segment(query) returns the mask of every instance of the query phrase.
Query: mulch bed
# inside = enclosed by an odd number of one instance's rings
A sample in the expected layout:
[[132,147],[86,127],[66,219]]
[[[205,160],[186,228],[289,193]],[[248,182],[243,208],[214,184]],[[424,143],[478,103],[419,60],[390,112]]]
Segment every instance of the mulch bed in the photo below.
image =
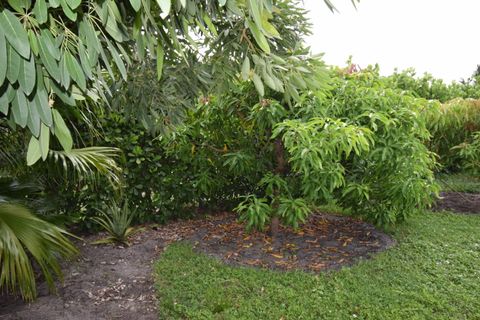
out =
[[439,199],[433,208],[434,211],[449,211],[458,213],[471,214],[480,214],[480,194],[469,193],[453,192],[442,192]]
[[281,227],[275,242],[267,233],[259,232],[246,233],[244,224],[236,221],[236,217],[228,214],[214,217],[209,220],[188,239],[193,242],[196,250],[218,258],[228,264],[259,267],[286,270],[298,269],[315,272],[341,268],[343,266],[350,265],[360,259],[364,259],[393,245],[394,241],[387,235],[377,230],[370,224],[348,217],[317,213],[310,216],[306,224],[299,230]]
[[74,261],[64,264],[63,269],[65,278],[63,284],[58,284],[58,294],[49,294],[44,283],[39,285],[39,298],[30,304],[0,293],[0,320],[9,319],[33,319],[37,320],[62,319],[130,319],[143,320],[158,319],[152,267],[155,260],[161,257],[161,253],[170,243],[181,240],[191,241],[197,250],[221,259],[230,264],[270,268],[286,270],[299,269],[317,272],[339,268],[353,263],[359,259],[368,258],[371,254],[384,250],[394,243],[390,237],[378,231],[371,225],[351,218],[325,214],[313,214],[300,232],[287,228],[281,228],[275,244],[267,234],[258,232],[246,233],[243,224],[236,221],[237,216],[230,213],[223,213],[205,218],[173,222],[163,226],[148,225],[131,239],[131,245],[127,247],[107,245],[92,245],[91,242],[105,235],[86,236],[82,242],[76,242],[82,254]]

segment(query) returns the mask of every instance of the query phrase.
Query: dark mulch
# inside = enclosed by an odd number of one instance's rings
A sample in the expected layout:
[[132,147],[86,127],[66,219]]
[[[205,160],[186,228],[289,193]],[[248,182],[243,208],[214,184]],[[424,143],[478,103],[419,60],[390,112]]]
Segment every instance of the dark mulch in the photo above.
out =
[[433,208],[434,211],[450,211],[459,213],[472,214],[480,214],[480,194],[467,193],[455,192],[442,192],[439,199]]
[[227,214],[211,218],[188,239],[193,242],[196,250],[218,258],[229,264],[260,267],[285,270],[298,269],[317,272],[325,270],[336,269],[346,265],[350,265],[360,259],[364,259],[391,246],[394,242],[389,236],[377,230],[370,224],[348,217],[325,214],[313,214],[302,228],[296,231],[291,228],[282,227],[275,241],[265,233],[258,232],[246,233],[244,224],[236,221],[236,217]]
[[74,261],[64,264],[63,270],[65,277],[64,283],[58,285],[58,294],[49,294],[45,284],[39,284],[39,298],[34,302],[29,304],[17,299],[0,294],[0,319],[31,319],[39,320],[62,319],[88,320],[93,319],[128,319],[143,320],[158,319],[152,267],[154,262],[169,243],[184,239],[193,242],[198,250],[220,258],[228,263],[241,265],[260,266],[275,269],[299,269],[317,271],[339,268],[383,250],[393,244],[391,238],[375,229],[372,225],[351,218],[322,214],[314,214],[300,232],[287,228],[281,228],[275,249],[270,237],[258,232],[246,233],[243,224],[236,222],[236,216],[228,213],[223,213],[208,218],[173,222],[163,226],[146,226],[144,231],[137,234],[132,240],[131,246],[125,247],[102,245],[91,245],[92,241],[99,239],[102,235],[85,237],[85,242],[76,242],[82,254]]

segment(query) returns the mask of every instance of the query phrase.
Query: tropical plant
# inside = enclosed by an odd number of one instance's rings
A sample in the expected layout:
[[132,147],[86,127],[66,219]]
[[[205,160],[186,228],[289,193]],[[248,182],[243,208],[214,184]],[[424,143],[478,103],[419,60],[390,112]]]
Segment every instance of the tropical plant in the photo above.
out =
[[[30,164],[41,158],[45,160],[48,155],[50,136],[54,135],[66,152],[70,151],[73,141],[71,133],[64,119],[73,111],[79,113],[87,110],[86,105],[93,103],[108,103],[108,96],[112,96],[111,81],[120,77],[126,80],[128,67],[134,60],[155,59],[158,79],[162,76],[164,66],[195,60],[206,55],[216,62],[211,72],[227,78],[233,78],[243,62],[244,77],[254,78],[258,90],[262,94],[263,82],[277,91],[283,92],[295,98],[299,88],[293,82],[286,86],[282,85],[278,79],[301,74],[308,78],[312,75],[308,57],[302,52],[288,52],[283,48],[297,28],[304,28],[301,24],[291,19],[292,15],[290,1],[281,1],[274,3],[270,0],[223,0],[203,2],[177,0],[155,1],[148,0],[112,1],[97,0],[77,1],[40,0],[36,1],[3,1],[0,8],[0,111],[11,123],[28,130],[31,134],[29,146]],[[249,62],[252,58],[256,67],[250,73]],[[294,59],[283,59],[279,54],[299,57]],[[273,47],[278,55],[272,54]],[[283,21],[281,28],[276,26]],[[330,2],[325,2],[333,9]]]
[[179,163],[188,163],[195,188],[194,199],[203,199],[207,204],[215,201],[220,195],[240,204],[235,208],[249,228],[263,229],[268,223],[274,235],[280,222],[296,227],[305,220],[312,206],[335,201],[355,214],[364,216],[382,226],[401,222],[419,209],[429,205],[438,190],[433,178],[434,154],[428,151],[424,143],[429,137],[425,118],[420,115],[430,105],[423,99],[417,99],[405,92],[390,89],[376,70],[367,69],[362,72],[331,74],[330,87],[323,90],[299,92],[299,103],[283,99],[271,90],[269,99],[258,97],[254,84],[247,82],[239,83],[237,89],[219,96],[212,96],[200,100],[197,107],[181,128],[164,140],[170,156],[177,158]]
[[105,243],[113,243],[128,244],[128,237],[134,234],[136,230],[131,225],[133,219],[137,211],[131,209],[126,201],[123,202],[123,205],[119,205],[116,201],[112,201],[109,206],[107,211],[96,209],[100,212],[100,216],[94,217],[93,220],[99,224],[110,235],[106,238],[95,241],[96,244]]
[[39,267],[50,289],[54,289],[54,277],[63,278],[58,258],[70,258],[79,252],[77,250],[67,237],[72,235],[62,229],[42,220],[31,213],[29,209],[19,204],[0,202],[0,287],[15,293],[19,292],[25,300],[32,300],[36,297],[35,270],[31,262],[31,256]]
[[464,171],[478,176],[480,173],[480,131],[474,133],[470,143],[464,142],[459,145],[452,148],[458,151],[458,155],[461,161],[461,166]]
[[428,128],[432,136],[427,145],[430,150],[438,154],[440,163],[442,166],[442,170],[449,172],[462,171],[463,167],[462,156],[459,152],[464,146],[468,145],[474,141],[475,132],[480,131],[480,100],[458,98],[443,104],[434,104],[427,108],[424,113],[427,119]]

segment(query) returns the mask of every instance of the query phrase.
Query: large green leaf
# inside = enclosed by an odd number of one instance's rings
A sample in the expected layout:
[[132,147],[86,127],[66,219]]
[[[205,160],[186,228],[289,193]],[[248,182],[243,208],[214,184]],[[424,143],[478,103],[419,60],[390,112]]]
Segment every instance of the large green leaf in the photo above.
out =
[[51,77],[57,81],[61,81],[61,74],[60,69],[54,57],[51,53],[52,52],[49,48],[51,44],[46,36],[41,35],[39,38],[39,54],[43,64],[47,70]]
[[68,152],[72,149],[73,143],[72,137],[70,131],[66,125],[62,117],[59,112],[55,109],[52,109],[52,111],[55,127],[55,135],[66,152]]
[[13,84],[17,81],[20,69],[20,66],[22,58],[20,56],[13,48],[12,46],[8,45],[7,48],[7,58],[8,64],[7,71],[6,75],[9,82]]
[[26,59],[30,58],[30,47],[27,33],[17,17],[11,12],[5,8],[0,13],[0,25],[2,28],[8,41],[11,45],[20,55]]
[[81,0],[66,0],[66,2],[69,6],[71,9],[75,9],[81,4]]
[[246,56],[242,65],[241,75],[243,80],[248,80],[250,72],[250,61],[248,57],[249,56]]
[[0,30],[0,86],[2,85],[6,77],[8,60],[7,57],[7,51],[6,40],[4,34],[2,30]]
[[80,58],[80,62],[83,70],[88,79],[92,79],[94,77],[93,76],[89,60],[87,56],[87,54],[85,50],[85,47],[81,41],[80,41],[78,45],[78,53]]
[[28,115],[27,126],[32,134],[36,137],[39,137],[40,133],[40,124],[41,122],[39,114],[35,99],[31,101],[27,99],[27,105],[29,110]]
[[27,125],[28,115],[28,111],[27,100],[24,94],[21,90],[16,90],[16,94],[15,97],[12,102],[12,114],[14,118],[15,122],[23,128]]
[[130,0],[130,3],[135,11],[139,11],[139,10],[141,7],[141,0]]
[[61,57],[61,53],[59,48],[51,32],[47,30],[42,30],[39,41],[40,41],[52,56],[55,60],[59,61]]
[[38,113],[39,113],[41,121],[46,125],[50,127],[53,125],[53,121],[47,92],[44,86],[42,68],[39,66],[37,66],[36,75],[37,80],[36,89],[36,93],[34,97],[35,103],[38,109]]
[[263,51],[269,54],[270,52],[270,48],[267,40],[263,33],[259,30],[257,26],[253,21],[249,20],[247,20],[248,26],[256,42]]
[[67,67],[66,52],[61,58],[59,63],[60,71],[61,76],[60,81],[63,87],[68,90],[70,86],[70,83],[71,77]]
[[256,89],[260,96],[264,96],[264,86],[262,81],[260,77],[255,72],[253,75],[253,81]]
[[34,13],[38,23],[42,24],[48,21],[48,12],[47,5],[45,0],[36,0],[35,3],[33,10],[33,14]]
[[85,90],[86,90],[86,81],[85,76],[81,67],[76,58],[72,56],[70,52],[66,52],[65,55],[65,59],[67,68],[70,75],[75,82],[76,82],[80,89]]
[[50,129],[44,124],[42,123],[41,125],[39,141],[40,142],[40,146],[41,156],[43,160],[47,160],[45,159],[47,158],[49,151]]
[[161,9],[164,14],[168,14],[170,12],[171,6],[171,0],[157,0],[157,2]]
[[30,166],[36,163],[41,157],[40,143],[38,139],[33,136],[32,136],[29,143],[27,151],[27,165]]
[[2,92],[0,89],[0,112],[4,114],[4,115],[8,115],[9,107],[9,102],[10,104],[8,97],[8,89],[10,85],[8,83],[7,85],[7,89],[6,89]]
[[30,95],[35,87],[36,80],[35,63],[34,57],[32,54],[29,60],[21,59],[20,67],[19,71],[18,80],[20,86],[26,95]]
[[75,22],[77,19],[77,12],[72,10],[72,8],[68,5],[66,0],[60,0],[60,3],[62,7],[62,9],[65,15],[73,22]]
[[116,49],[108,39],[106,39],[108,48],[112,56],[115,63],[123,78],[125,81],[127,78],[127,72],[124,63],[119,55],[118,51]]

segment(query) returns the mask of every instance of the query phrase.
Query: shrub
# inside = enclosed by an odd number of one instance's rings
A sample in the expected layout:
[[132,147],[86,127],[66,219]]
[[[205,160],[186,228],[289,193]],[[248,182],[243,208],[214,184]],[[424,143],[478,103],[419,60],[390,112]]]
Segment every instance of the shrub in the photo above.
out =
[[368,70],[361,73],[334,77],[331,90],[315,93],[305,91],[299,103],[292,104],[274,98],[258,99],[250,84],[239,84],[237,90],[201,101],[180,130],[166,139],[166,147],[169,153],[179,161],[190,164],[190,171],[197,195],[208,204],[218,201],[220,196],[238,203],[246,196],[236,209],[249,226],[262,229],[269,221],[273,229],[277,219],[295,227],[304,220],[311,206],[336,200],[345,207],[381,225],[391,224],[402,221],[414,212],[429,205],[437,191],[433,178],[434,156],[423,143],[429,137],[425,118],[419,115],[428,103],[424,100],[415,98],[407,93],[389,88],[376,72]]
[[467,154],[461,155],[460,152],[464,146],[468,145],[473,142],[475,132],[480,131],[480,100],[466,99],[455,99],[443,104],[433,106],[426,110],[428,128],[432,136],[430,140],[427,144],[428,148],[439,155],[439,161],[442,165],[444,171],[461,171],[463,168],[462,158]]

